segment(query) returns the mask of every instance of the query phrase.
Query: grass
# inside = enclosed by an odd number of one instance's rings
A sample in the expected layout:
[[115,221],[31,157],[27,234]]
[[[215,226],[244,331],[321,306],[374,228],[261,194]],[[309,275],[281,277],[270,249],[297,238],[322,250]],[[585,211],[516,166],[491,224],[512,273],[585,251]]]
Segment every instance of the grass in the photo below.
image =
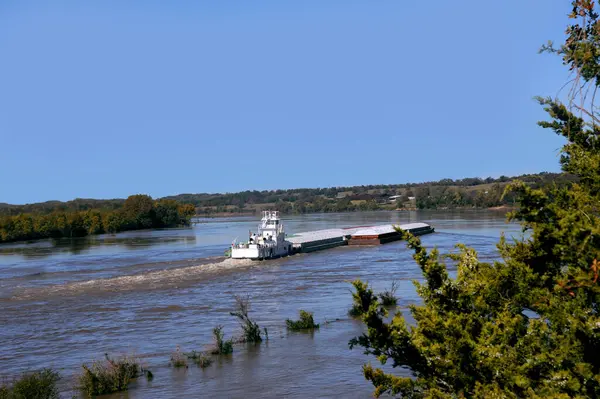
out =
[[313,314],[309,312],[303,311],[305,310],[300,310],[300,320],[295,321],[288,319],[286,321],[287,328],[291,330],[297,330],[318,329],[320,324],[315,324],[313,318]]
[[170,366],[174,367],[175,368],[181,368],[185,367],[186,368],[188,367],[187,362],[187,356],[182,353],[179,346],[177,346],[175,352],[172,353],[170,360]]
[[206,353],[202,352],[200,352],[192,351],[191,353],[187,354],[186,353],[187,358],[191,360],[198,366],[203,369],[211,365],[212,364],[212,360]]
[[249,317],[250,305],[248,297],[242,297],[235,295],[236,305],[236,311],[229,313],[238,318],[243,332],[242,336],[239,340],[239,342],[262,342],[261,330],[258,324]]
[[43,370],[25,375],[9,384],[0,385],[0,399],[57,399],[60,397],[58,389],[56,385],[60,379],[60,375],[56,372],[50,369],[43,369]]
[[213,329],[213,335],[215,343],[215,346],[211,353],[215,355],[225,355],[233,353],[233,340],[224,340],[223,326],[219,325]]
[[105,361],[94,361],[91,366],[83,365],[83,373],[78,376],[77,387],[83,394],[89,397],[127,390],[130,382],[145,373],[148,379],[152,379],[152,373],[143,369],[135,358],[126,356],[115,360],[110,358],[105,353]]
[[395,306],[397,303],[397,298],[395,294],[399,286],[397,282],[395,280],[393,281],[392,282],[390,290],[386,290],[379,294],[379,297],[383,306]]

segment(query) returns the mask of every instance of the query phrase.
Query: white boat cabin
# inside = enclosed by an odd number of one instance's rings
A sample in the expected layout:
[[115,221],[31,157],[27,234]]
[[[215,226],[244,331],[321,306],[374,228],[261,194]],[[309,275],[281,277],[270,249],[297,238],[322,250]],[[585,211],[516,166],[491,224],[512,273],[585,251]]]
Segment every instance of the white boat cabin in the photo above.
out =
[[244,242],[236,242],[232,243],[231,254],[231,258],[244,259],[270,259],[288,255],[292,253],[292,243],[285,240],[285,232],[277,211],[263,211],[263,215],[257,231],[254,233],[250,231],[248,241]]

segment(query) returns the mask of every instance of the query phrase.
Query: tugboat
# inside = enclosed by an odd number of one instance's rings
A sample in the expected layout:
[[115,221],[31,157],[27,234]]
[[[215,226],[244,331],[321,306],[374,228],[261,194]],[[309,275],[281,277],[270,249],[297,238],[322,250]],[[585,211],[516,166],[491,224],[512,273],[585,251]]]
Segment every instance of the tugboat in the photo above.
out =
[[292,243],[285,240],[285,232],[277,211],[263,211],[263,215],[256,234],[249,231],[249,237],[247,242],[232,243],[231,250],[231,258],[238,259],[251,259],[258,260],[271,259],[289,255],[292,253]]

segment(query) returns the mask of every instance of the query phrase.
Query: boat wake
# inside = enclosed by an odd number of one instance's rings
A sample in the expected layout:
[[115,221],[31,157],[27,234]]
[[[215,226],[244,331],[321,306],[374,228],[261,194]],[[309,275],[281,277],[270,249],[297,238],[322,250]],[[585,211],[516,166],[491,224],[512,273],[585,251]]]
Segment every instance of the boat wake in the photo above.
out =
[[209,262],[197,265],[153,271],[130,275],[66,283],[42,287],[26,288],[15,291],[10,300],[40,300],[58,297],[133,291],[177,288],[190,285],[201,280],[219,275],[239,269],[247,268],[257,263],[251,260],[243,259],[219,258],[222,260]]

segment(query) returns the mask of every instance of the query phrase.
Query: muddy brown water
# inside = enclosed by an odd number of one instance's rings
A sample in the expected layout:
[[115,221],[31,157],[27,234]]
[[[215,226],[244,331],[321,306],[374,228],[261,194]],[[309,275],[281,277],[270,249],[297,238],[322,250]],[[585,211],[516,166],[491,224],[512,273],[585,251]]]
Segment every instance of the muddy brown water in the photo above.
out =
[[[0,245],[0,379],[12,378],[26,371],[52,366],[63,374],[61,386],[65,397],[71,397],[74,378],[82,364],[109,354],[137,354],[154,375],[154,381],[135,381],[128,392],[107,396],[111,398],[165,398],[204,397],[235,398],[324,397],[369,398],[373,389],[360,373],[362,364],[376,360],[348,347],[348,340],[364,331],[361,323],[346,316],[352,301],[349,281],[358,278],[366,280],[378,291],[387,288],[394,279],[398,281],[399,311],[419,301],[411,280],[421,278],[420,271],[402,242],[372,247],[343,247],[264,262],[225,259],[222,254],[234,238],[243,239],[258,223],[254,217],[204,219],[190,228],[132,232],[79,239]],[[422,237],[423,244],[448,252],[459,242],[474,246],[482,259],[493,260],[498,256],[495,246],[502,231],[516,237],[521,234],[518,225],[506,224],[503,213],[487,211],[412,211],[306,215],[283,218],[287,233],[327,228],[386,223],[428,222],[436,228],[437,233]],[[231,356],[219,358],[208,368],[173,369],[169,367],[170,353],[179,345],[183,351],[201,350],[211,343],[211,329],[222,323],[228,336],[239,334],[238,322],[228,314],[234,307],[234,294],[249,295],[252,307],[251,313],[260,326],[268,328],[269,340],[259,345],[238,345]],[[322,328],[311,333],[287,332],[285,318],[296,318],[300,309],[311,311]],[[400,374],[408,375],[407,370],[394,370]]]

